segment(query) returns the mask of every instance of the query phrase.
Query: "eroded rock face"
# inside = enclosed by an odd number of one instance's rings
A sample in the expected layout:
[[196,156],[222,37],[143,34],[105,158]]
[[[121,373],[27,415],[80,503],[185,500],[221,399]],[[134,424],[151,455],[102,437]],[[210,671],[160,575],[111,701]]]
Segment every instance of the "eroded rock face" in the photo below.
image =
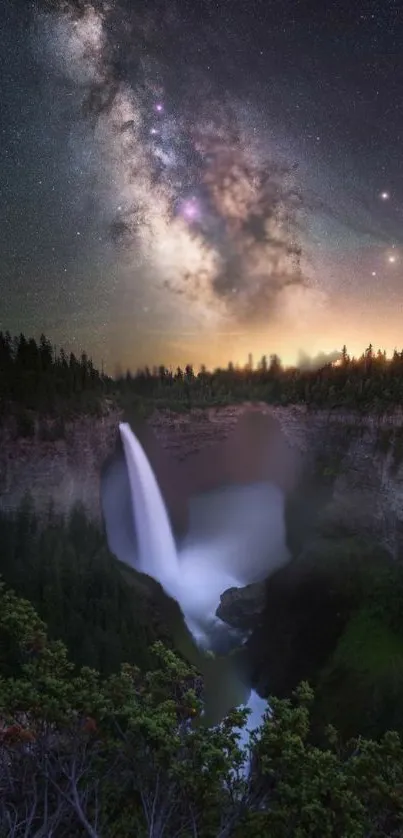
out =
[[[186,528],[185,516],[181,519],[188,495],[212,489],[225,478],[230,482],[267,478],[267,465],[261,457],[262,442],[268,426],[258,415],[278,421],[285,438],[280,440],[272,426],[274,444],[270,457],[270,477],[287,495],[286,515],[289,546],[294,557],[304,558],[304,549],[315,563],[315,571],[306,573],[306,561],[290,563],[267,582],[229,590],[222,593],[217,615],[236,630],[251,632],[245,648],[251,663],[253,684],[260,694],[288,695],[301,679],[313,679],[324,666],[345,630],[351,611],[348,587],[337,573],[323,578],[322,565],[329,568],[332,546],[337,552],[337,568],[344,553],[347,580],[357,556],[349,556],[351,536],[360,535],[374,550],[380,563],[403,556],[403,412],[379,418],[346,412],[310,411],[303,407],[254,406],[256,421],[251,446],[242,446],[242,417],[251,410],[244,405],[177,415],[167,411],[154,414],[144,432],[144,444],[158,478],[169,509],[180,530]],[[0,427],[0,508],[16,509],[26,492],[31,493],[38,512],[45,511],[52,501],[56,510],[65,513],[77,502],[83,503],[89,515],[100,518],[100,473],[105,460],[115,451],[121,414],[112,408],[100,419],[84,417],[65,425],[65,436],[53,442],[42,439],[38,429],[33,439],[17,439],[11,424]],[[138,593],[158,605],[158,597],[139,579]],[[173,614],[178,623],[178,649],[187,636],[180,626],[181,615]],[[182,652],[199,667],[198,652],[186,647]],[[233,432],[229,455],[223,462],[222,449]],[[365,563],[363,578],[368,576],[367,557],[358,550]],[[153,445],[153,434],[160,445]]]
[[[77,503],[82,503],[90,516],[95,518],[100,515],[99,480],[102,464],[115,446],[120,415],[117,411],[113,410],[101,418],[82,416],[74,421],[65,423],[63,438],[52,441],[43,438],[44,423],[36,422],[35,436],[28,438],[17,437],[13,422],[5,422],[0,429],[0,508],[10,510],[17,508],[25,494],[30,493],[38,513],[46,512],[51,502],[57,512],[67,513]],[[48,429],[51,433],[51,422]]]
[[[99,475],[104,462],[115,450],[118,426],[124,416],[111,407],[102,418],[81,417],[72,422],[65,421],[63,437],[52,441],[43,438],[43,421],[36,420],[35,436],[27,438],[18,437],[13,421],[5,422],[0,428],[0,508],[11,509],[16,508],[26,493],[31,492],[38,511],[45,509],[51,500],[58,511],[67,512],[77,501],[82,503],[92,517],[100,517],[99,488]],[[232,408],[196,410],[188,414],[177,414],[167,411],[155,413],[146,427],[135,428],[143,444],[156,473],[168,506],[183,502],[190,495],[213,489],[225,482],[248,482],[251,472],[258,480],[260,444],[264,430],[261,420],[262,410],[260,406],[253,408],[256,419],[253,450],[242,445],[242,420],[238,430],[233,434],[235,427],[244,414],[252,412],[248,405],[239,405]],[[286,475],[292,482],[291,467],[283,468],[288,453],[277,446],[273,477],[280,486]],[[286,415],[287,423],[295,432],[292,436],[294,453],[300,423],[295,420],[291,408]],[[232,451],[223,459],[221,455],[222,444],[232,435]],[[268,410],[267,405],[263,412],[267,423],[272,416],[277,424],[278,412]],[[50,432],[53,423],[48,423]]]
[[[329,528],[342,526],[351,531],[361,531],[377,540],[395,557],[403,541],[403,469],[399,457],[403,424],[403,414],[400,410],[387,417],[360,416],[351,412],[308,411],[304,406],[273,407],[263,404],[253,406],[252,412],[273,418],[281,425],[286,445],[273,456],[273,479],[293,498],[300,485],[299,509],[310,492],[309,512],[304,510],[301,518],[316,517],[316,506],[320,507],[321,525]],[[76,501],[82,502],[91,516],[100,517],[99,477],[102,464],[115,447],[120,413],[111,406],[102,418],[81,417],[73,422],[66,422],[64,438],[51,442],[40,438],[39,427],[33,439],[16,438],[14,429],[6,423],[0,428],[0,508],[16,508],[26,492],[31,492],[38,511],[46,509],[51,500],[58,511],[67,512]],[[264,425],[256,421],[256,444],[252,450],[242,449],[242,420],[232,437],[233,455],[217,470],[220,449],[244,414],[252,411],[248,404],[195,411],[188,414],[177,414],[167,411],[155,413],[149,421],[149,429],[156,437],[164,453],[165,464],[161,464],[162,454],[154,457],[157,474],[169,506],[183,501],[188,495],[214,488],[213,474],[221,482],[224,474],[232,481],[240,477],[247,481],[251,469],[256,475],[259,465],[260,437]],[[173,463],[177,469],[178,480],[172,480]],[[146,449],[153,463],[153,453],[151,444]]]
[[[403,525],[403,468],[398,456],[403,434],[403,413],[399,410],[387,416],[379,417],[344,411],[309,411],[303,406],[273,407],[262,404],[253,408],[276,418],[293,453],[297,453],[299,478],[305,484],[307,477],[320,476],[324,492],[331,488],[331,502],[320,512],[329,527],[342,525],[353,531],[364,529],[367,534],[376,535],[392,554],[396,552]],[[247,405],[229,407],[178,415],[156,414],[150,422],[158,438],[166,450],[185,463],[186,470],[203,491],[203,476],[214,462],[214,446],[227,438],[244,412],[249,410]]]

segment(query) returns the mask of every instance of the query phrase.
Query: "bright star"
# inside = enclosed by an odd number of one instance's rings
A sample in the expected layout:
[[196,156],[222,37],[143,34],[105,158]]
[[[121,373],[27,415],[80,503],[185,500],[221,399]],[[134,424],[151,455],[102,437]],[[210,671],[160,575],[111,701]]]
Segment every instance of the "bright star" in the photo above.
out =
[[395,255],[391,255],[388,257],[388,261],[391,263],[395,263],[396,261],[396,257]]
[[382,191],[384,192],[381,192],[380,197],[384,201],[389,199],[390,197],[390,193],[386,191]]
[[187,220],[191,221],[196,219],[199,217],[200,211],[198,204],[195,198],[193,197],[189,200],[184,202],[182,206],[182,213]]

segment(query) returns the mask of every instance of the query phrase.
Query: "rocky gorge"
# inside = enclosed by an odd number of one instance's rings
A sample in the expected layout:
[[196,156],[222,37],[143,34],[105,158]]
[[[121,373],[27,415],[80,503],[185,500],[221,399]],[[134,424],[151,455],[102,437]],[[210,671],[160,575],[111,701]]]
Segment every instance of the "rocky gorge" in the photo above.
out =
[[[400,409],[386,415],[362,414],[344,411],[310,410],[303,406],[280,407],[258,404],[252,407],[258,413],[274,418],[280,425],[293,462],[293,469],[298,472],[290,499],[305,528],[310,526],[312,516],[322,529],[335,527],[374,538],[394,559],[399,551],[403,537],[403,413]],[[62,437],[54,438],[52,431],[58,420],[35,420],[33,434],[27,438],[18,436],[13,421],[4,422],[0,430],[0,508],[7,510],[15,509],[27,493],[31,494],[37,512],[45,512],[51,502],[56,511],[66,513],[78,502],[92,518],[100,519],[99,485],[101,468],[115,447],[118,424],[124,415],[111,404],[106,403],[102,416],[97,418],[82,416],[64,424]],[[156,411],[148,419],[146,433],[151,430],[171,461],[178,462],[192,491],[204,491],[203,475],[214,467],[217,448],[226,440],[250,405],[243,404],[220,408],[210,408],[183,413]],[[162,488],[169,504],[172,481],[166,479],[170,464],[168,459],[164,468],[160,468]],[[285,473],[290,474],[281,455],[274,479],[281,484]],[[248,456],[248,452],[237,451],[236,458]]]
[[[156,411],[145,421],[132,422],[155,470],[177,535],[186,530],[186,507],[189,496],[207,491],[224,482],[271,478],[286,494],[287,541],[293,559],[266,582],[223,592],[217,614],[232,627],[247,633],[252,682],[261,694],[288,695],[301,680],[307,679],[316,685],[319,717],[323,706],[333,708],[330,717],[340,728],[355,715],[349,708],[358,706],[352,730],[362,730],[363,711],[384,677],[372,669],[400,647],[400,576],[389,569],[399,568],[403,544],[403,413],[399,410],[383,415],[332,410],[313,410],[303,406],[276,407],[265,404],[242,404],[187,412]],[[22,436],[10,417],[0,428],[0,510],[15,510],[28,492],[40,518],[52,504],[55,511],[66,514],[79,502],[90,519],[101,522],[100,484],[104,466],[116,453],[119,421],[129,419],[110,402],[98,418],[83,416],[59,426],[57,421],[34,417],[30,436]],[[158,597],[152,587],[132,578],[131,582],[140,597],[156,610]],[[248,431],[249,445],[243,446],[242,423],[246,416],[253,420]],[[403,677],[399,656],[387,670]],[[269,473],[265,470],[263,452],[271,444]],[[375,595],[377,614],[381,608],[386,629],[371,610]],[[385,696],[395,689],[385,676]],[[376,650],[374,660],[368,661],[369,648]],[[356,674],[362,660],[366,672]],[[384,645],[379,658],[377,650],[381,640]],[[354,700],[359,684],[360,700]],[[367,730],[373,731],[372,715]]]
[[[277,407],[260,404],[252,408],[258,413],[274,418],[280,425],[298,476],[293,478],[294,494],[300,489],[306,501],[314,479],[316,495],[322,499],[321,525],[341,527],[370,535],[395,558],[403,538],[403,411],[396,410],[388,415],[359,414],[345,411],[309,410],[304,406]],[[83,504],[88,514],[95,519],[100,518],[99,482],[102,465],[114,449],[122,413],[108,404],[101,418],[82,416],[64,424],[60,438],[52,438],[52,427],[57,420],[36,420],[34,433],[28,437],[18,436],[13,421],[4,421],[0,429],[0,509],[15,509],[26,493],[30,493],[37,511],[45,511],[51,502],[57,511],[67,513],[76,502]],[[245,404],[176,414],[169,411],[153,412],[147,423],[146,433],[152,431],[169,460],[179,463],[193,491],[204,491],[203,474],[214,460],[217,449],[228,438],[241,416],[251,407]],[[290,470],[281,457],[273,480],[281,484],[284,474]],[[238,452],[236,456],[248,457],[248,452]]]

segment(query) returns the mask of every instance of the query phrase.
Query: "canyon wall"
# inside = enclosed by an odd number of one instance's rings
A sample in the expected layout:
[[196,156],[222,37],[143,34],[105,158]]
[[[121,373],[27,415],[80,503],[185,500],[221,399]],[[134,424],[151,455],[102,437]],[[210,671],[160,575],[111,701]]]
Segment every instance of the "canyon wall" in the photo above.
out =
[[101,466],[114,447],[120,415],[115,410],[100,418],[83,416],[64,424],[63,437],[55,440],[43,438],[43,428],[47,429],[50,437],[55,423],[51,421],[45,424],[36,422],[35,435],[27,438],[17,436],[13,421],[5,421],[0,429],[0,508],[7,510],[16,508],[26,493],[31,493],[36,509],[40,512],[46,511],[51,502],[58,512],[68,512],[75,503],[82,503],[93,518],[100,515],[99,490],[99,478]]
[[[387,416],[361,415],[348,411],[309,410],[304,406],[274,407],[256,404],[255,409],[274,416],[280,424],[290,448],[302,461],[301,486],[315,474],[320,476],[324,488],[330,485],[330,502],[326,503],[321,517],[328,527],[338,526],[372,535],[395,557],[403,542],[403,413],[399,409]],[[105,460],[114,450],[120,413],[111,406],[102,418],[82,417],[64,425],[63,437],[50,442],[36,426],[35,436],[27,438],[17,437],[12,423],[5,421],[0,429],[0,509],[16,508],[26,492],[30,492],[38,511],[46,510],[51,501],[57,510],[67,512],[75,502],[82,502],[91,516],[96,518],[100,516],[99,485],[100,470]],[[223,442],[235,426],[246,405],[236,405],[177,414],[166,411],[155,413],[148,423],[168,455],[185,466],[188,474],[196,475],[208,461],[209,453],[214,459],[214,446]]]

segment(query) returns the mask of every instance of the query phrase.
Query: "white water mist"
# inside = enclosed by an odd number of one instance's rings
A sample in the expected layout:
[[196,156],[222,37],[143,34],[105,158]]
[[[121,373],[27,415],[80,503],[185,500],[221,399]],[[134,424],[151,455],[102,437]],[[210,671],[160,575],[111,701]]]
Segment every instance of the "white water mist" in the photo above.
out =
[[[190,527],[188,535],[179,551],[176,546],[166,506],[153,470],[141,445],[128,424],[120,423],[119,430],[122,442],[129,484],[131,512],[135,528],[136,542],[129,557],[127,545],[118,558],[158,581],[167,594],[179,603],[187,626],[198,646],[208,650],[216,650],[218,634],[232,646],[234,631],[216,616],[221,594],[230,587],[240,587],[265,578],[289,558],[285,544],[284,501],[282,492],[271,483],[227,487],[193,501],[190,512]],[[246,727],[241,732],[241,745],[246,747],[251,731],[260,726],[267,703],[252,689],[246,706],[251,710]],[[108,535],[111,548],[120,540]],[[116,532],[117,527],[109,525],[109,534]]]

